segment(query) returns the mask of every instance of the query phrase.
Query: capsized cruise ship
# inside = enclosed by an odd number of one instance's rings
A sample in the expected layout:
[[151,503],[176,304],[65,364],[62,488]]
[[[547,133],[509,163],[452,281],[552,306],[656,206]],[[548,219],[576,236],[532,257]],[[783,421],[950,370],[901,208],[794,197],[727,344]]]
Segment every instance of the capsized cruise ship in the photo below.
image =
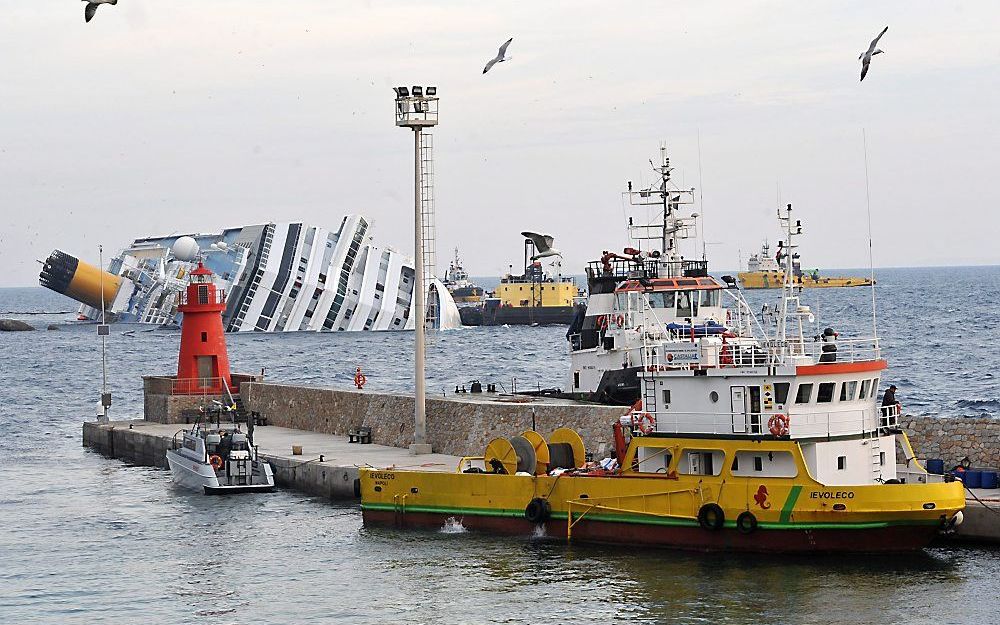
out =
[[[106,272],[57,249],[44,261],[39,283],[81,302],[80,317],[93,320],[100,319],[102,293],[108,320],[165,325],[179,322],[178,305],[187,283],[187,275],[201,260],[215,275],[216,287],[225,290],[227,303],[222,322],[228,332],[405,330],[415,328],[411,302],[414,291],[415,273],[413,259],[388,246],[378,246],[372,241],[370,221],[359,215],[347,215],[335,231],[303,223],[271,223],[228,228],[219,233],[175,235],[137,239],[110,262]],[[428,324],[438,329],[449,329],[461,326],[459,311],[448,289],[435,277],[428,281]]]

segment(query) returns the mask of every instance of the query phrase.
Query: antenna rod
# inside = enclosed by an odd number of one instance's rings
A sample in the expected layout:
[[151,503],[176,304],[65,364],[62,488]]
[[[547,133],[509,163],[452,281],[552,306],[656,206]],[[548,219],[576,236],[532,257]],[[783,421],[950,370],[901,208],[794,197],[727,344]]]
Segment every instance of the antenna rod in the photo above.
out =
[[699,183],[698,187],[699,195],[699,206],[701,217],[701,233],[703,252],[703,261],[707,261],[707,249],[706,236],[704,231],[705,227],[705,219],[703,199],[702,161],[701,153],[700,132],[700,127],[697,131],[698,164]]
[[865,127],[862,128],[864,152],[865,177],[866,183],[866,199],[868,230],[869,257],[871,288],[872,304],[872,325],[874,338],[877,342],[878,337],[877,332],[876,296],[873,251],[872,224],[871,218],[870,193],[867,141]]
[[106,311],[104,283],[103,245],[99,245],[100,291],[101,289],[101,313],[99,326],[101,326],[99,333],[101,337],[102,381],[102,394],[101,398],[102,410],[102,421],[105,422],[109,421],[107,395],[107,377],[106,354],[106,340],[107,336],[106,319]]

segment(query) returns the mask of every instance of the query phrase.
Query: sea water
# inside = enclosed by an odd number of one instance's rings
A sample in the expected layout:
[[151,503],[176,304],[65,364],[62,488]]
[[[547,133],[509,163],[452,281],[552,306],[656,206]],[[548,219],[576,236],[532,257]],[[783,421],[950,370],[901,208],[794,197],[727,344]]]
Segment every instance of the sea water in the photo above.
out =
[[[126,465],[81,448],[81,421],[93,418],[100,389],[100,345],[93,325],[74,323],[69,300],[40,289],[0,289],[0,316],[26,320],[40,331],[0,334],[0,623],[611,623],[988,623],[1000,612],[1000,552],[941,545],[909,556],[769,557],[565,545],[550,537],[508,538],[459,531],[461,519],[442,532],[363,528],[358,507],[287,492],[226,498],[207,497],[172,487],[168,471]],[[949,419],[997,415],[1000,395],[992,364],[1000,329],[1000,267],[879,271],[878,331],[891,364],[882,384],[895,383],[906,411]],[[360,364],[373,391],[406,391],[412,385],[412,333],[297,334],[228,336],[233,371],[264,373],[272,381],[347,387]],[[445,393],[474,379],[522,388],[565,386],[568,365],[564,327],[468,328],[436,334],[429,340],[428,392]],[[141,375],[173,373],[180,333],[116,324],[107,342],[113,419],[142,416]],[[824,325],[846,336],[870,333],[871,292],[857,288],[806,291],[805,298]],[[776,291],[749,292],[753,306],[776,301]]]

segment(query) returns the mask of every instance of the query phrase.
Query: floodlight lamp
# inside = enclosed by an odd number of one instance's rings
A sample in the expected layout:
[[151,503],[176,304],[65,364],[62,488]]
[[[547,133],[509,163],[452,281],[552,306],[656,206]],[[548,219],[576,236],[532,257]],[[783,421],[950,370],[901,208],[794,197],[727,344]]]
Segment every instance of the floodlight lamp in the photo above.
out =
[[437,87],[435,86],[430,86],[426,87],[426,95],[429,96],[436,96],[437,91]]
[[398,98],[405,98],[409,96],[409,92],[407,87],[403,86],[399,87],[395,87],[393,88]]
[[412,95],[415,97],[423,97],[423,88],[420,86],[413,86],[412,89]]

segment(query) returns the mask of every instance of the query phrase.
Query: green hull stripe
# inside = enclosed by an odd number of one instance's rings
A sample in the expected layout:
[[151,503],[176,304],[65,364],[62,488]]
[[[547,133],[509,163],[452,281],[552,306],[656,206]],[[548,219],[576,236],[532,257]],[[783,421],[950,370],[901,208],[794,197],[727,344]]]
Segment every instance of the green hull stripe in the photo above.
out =
[[779,523],[784,524],[790,523],[789,522],[791,514],[797,500],[802,489],[802,485],[794,485],[791,489],[787,498],[782,508],[779,519]]
[[[833,529],[856,530],[875,529],[893,526],[935,525],[940,522],[936,519],[925,520],[853,522],[816,522],[790,523],[786,521],[772,522],[760,522],[758,528],[770,530],[826,530]],[[447,507],[407,505],[404,509],[392,504],[368,503],[361,506],[363,510],[398,512],[403,514],[411,512],[450,515],[487,516],[506,518],[524,518],[524,512],[520,510]],[[685,527],[699,527],[698,521],[681,518],[590,512],[582,520],[589,520],[646,525]],[[554,512],[550,515],[552,520],[567,520],[566,512]],[[736,522],[727,520],[724,527],[736,529]],[[787,502],[782,511],[782,518],[786,517],[785,508],[791,509]],[[795,491],[788,496],[794,506],[793,494],[797,496]],[[578,519],[580,513],[574,512],[574,518]]]

